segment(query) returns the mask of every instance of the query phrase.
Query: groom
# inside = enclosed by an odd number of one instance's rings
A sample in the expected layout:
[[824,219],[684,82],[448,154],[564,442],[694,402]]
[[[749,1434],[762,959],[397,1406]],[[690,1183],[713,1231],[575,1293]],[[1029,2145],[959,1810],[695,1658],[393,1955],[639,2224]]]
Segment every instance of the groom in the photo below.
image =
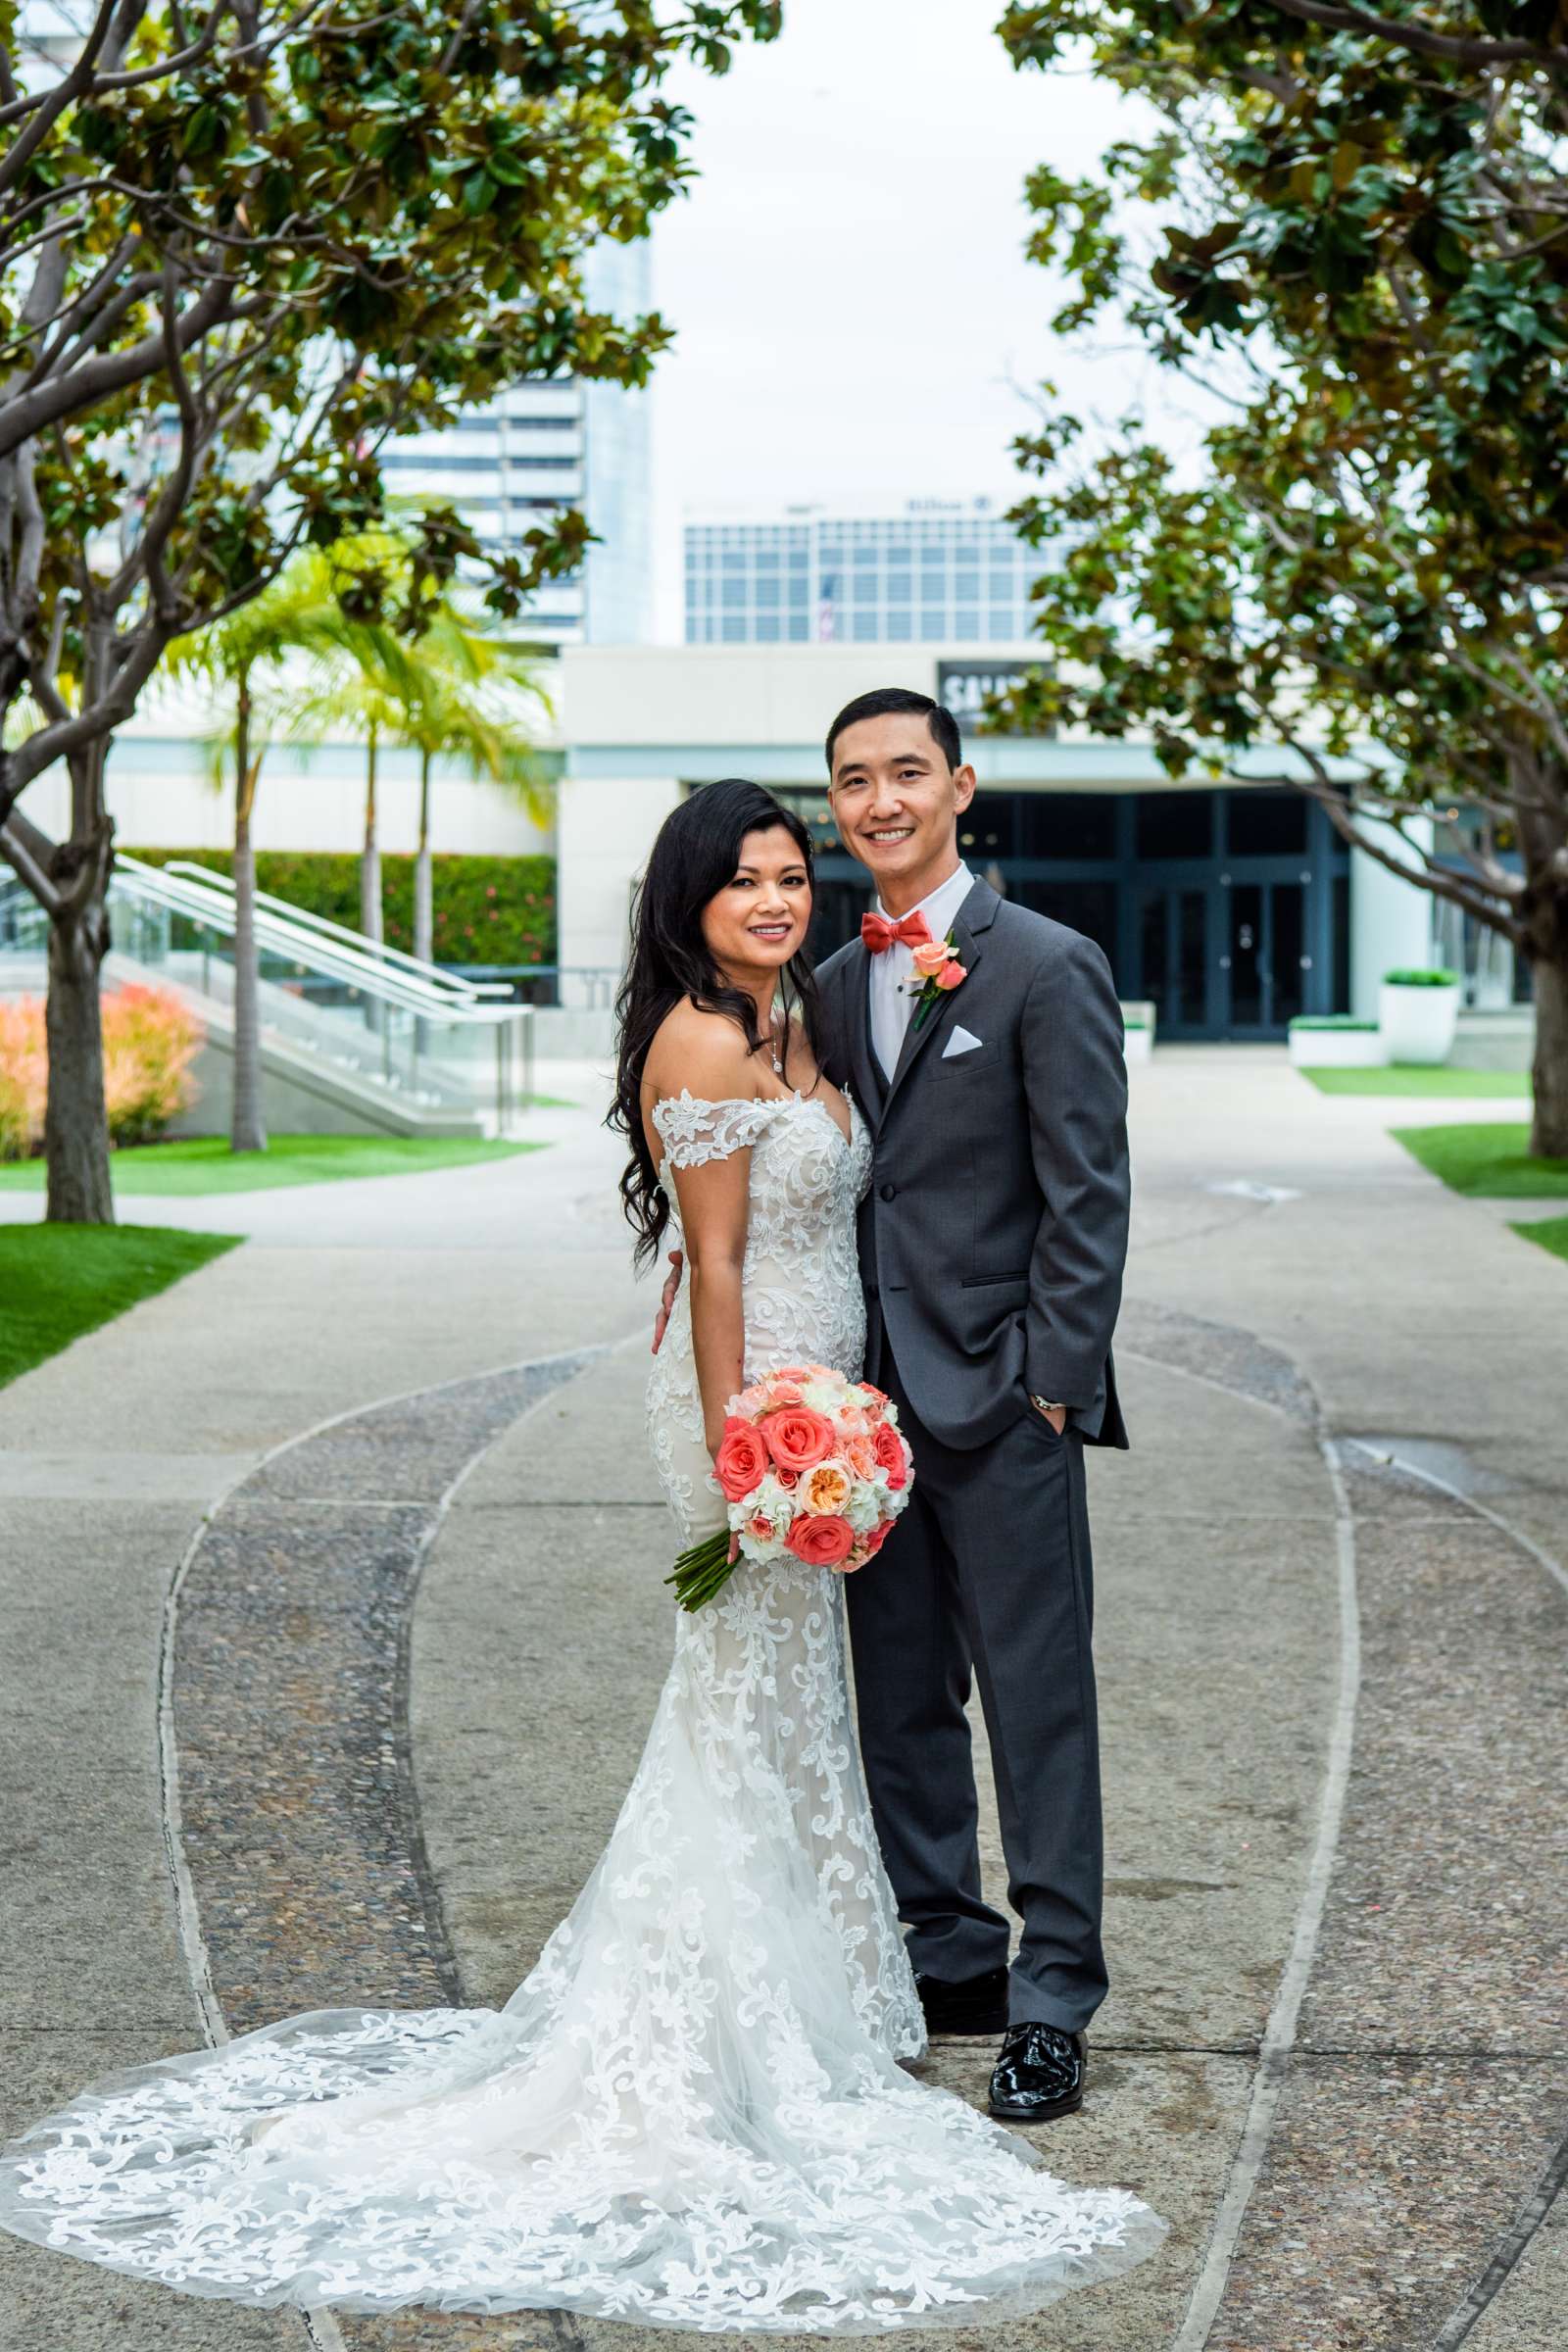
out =
[[[921,694],[890,688],[858,697],[837,716],[826,740],[831,801],[841,840],[876,882],[879,903],[855,942],[821,967],[826,1074],[851,1088],[873,1131],[875,1158],[858,1236],[868,1313],[867,1377],[895,1397],[916,1465],[912,1498],[893,1544],[847,1583],[860,1738],[875,1820],[932,2033],[1006,2033],[990,2090],[995,2113],[1040,2122],[1081,2106],[1087,2070],[1084,2030],[1107,1988],[1101,1937],[1102,1839],[1084,1444],[1127,1445],[1109,1358],[1126,1249],[1129,1192],[1121,1019],[1106,959],[1088,938],[1006,902],[963,866],[956,832],[977,786],[951,712]],[[1007,1922],[981,1898],[975,1787],[965,1711],[972,1673],[978,1682],[992,1754],[1010,1901],[1024,1923],[1009,1974]]]

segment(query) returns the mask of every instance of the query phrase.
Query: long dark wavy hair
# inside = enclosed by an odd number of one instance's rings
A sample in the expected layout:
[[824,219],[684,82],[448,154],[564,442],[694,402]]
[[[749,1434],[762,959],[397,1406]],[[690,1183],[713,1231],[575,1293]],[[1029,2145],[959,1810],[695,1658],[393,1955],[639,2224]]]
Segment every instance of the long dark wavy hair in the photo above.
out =
[[[814,889],[812,839],[800,817],[753,781],[726,778],[696,791],[672,810],[659,832],[633,905],[631,952],[616,1002],[618,1036],[616,1091],[606,1124],[626,1135],[631,1151],[619,1187],[626,1218],[636,1235],[635,1261],[643,1265],[657,1253],[670,1212],[645,1134],[640,1092],[648,1054],[662,1022],[682,1000],[734,1019],[754,1053],[764,1043],[752,997],[726,983],[703,937],[703,909],[735,877],[745,835],[781,826],[792,837]],[[785,966],[781,988],[785,1032],[780,1057],[787,1062],[792,1022],[799,1017],[815,1057],[818,1034],[817,994],[809,961],[801,952]]]

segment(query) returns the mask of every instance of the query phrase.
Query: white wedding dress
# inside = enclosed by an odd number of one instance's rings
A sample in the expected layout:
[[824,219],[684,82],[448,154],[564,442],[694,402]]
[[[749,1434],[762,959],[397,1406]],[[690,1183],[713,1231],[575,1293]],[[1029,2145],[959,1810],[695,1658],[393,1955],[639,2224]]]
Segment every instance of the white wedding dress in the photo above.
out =
[[[27,2238],[199,2296],[376,2311],[413,2303],[481,2314],[554,2308],[678,2329],[864,2334],[1019,2314],[1126,2268],[1157,2243],[1163,2225],[1128,2191],[1066,2187],[1041,2169],[1027,2143],[904,2070],[925,2045],[920,2007],[870,1824],[848,1703],[841,1577],[792,1562],[763,1571],[743,1563],[716,1602],[675,1618],[675,1653],[645,1751],[606,1850],[574,1907],[504,2011],[319,2011],[100,2083],[10,2146],[0,2160],[0,2223]],[[668,1166],[752,1149],[751,1218],[744,1281],[748,1375],[801,1360],[858,1373],[864,1335],[854,1222],[871,1152],[857,1113],[848,1145],[825,1103],[809,1098],[707,1104],[684,1095],[655,1112]],[[684,1541],[717,1525],[683,1293],[648,1389],[651,1441]]]

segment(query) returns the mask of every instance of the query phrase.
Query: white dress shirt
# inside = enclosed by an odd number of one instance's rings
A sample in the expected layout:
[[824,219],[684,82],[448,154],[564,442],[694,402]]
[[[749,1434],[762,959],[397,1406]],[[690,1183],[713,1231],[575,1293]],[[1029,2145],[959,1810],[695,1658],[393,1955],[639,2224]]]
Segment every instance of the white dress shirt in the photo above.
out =
[[[869,956],[869,1024],[872,1049],[885,1076],[892,1079],[915,1002],[906,985],[915,975],[911,949],[900,940],[883,954]],[[973,876],[961,860],[956,869],[911,911],[923,913],[933,939],[945,939],[973,885]],[[878,901],[876,911],[890,921],[895,919]]]

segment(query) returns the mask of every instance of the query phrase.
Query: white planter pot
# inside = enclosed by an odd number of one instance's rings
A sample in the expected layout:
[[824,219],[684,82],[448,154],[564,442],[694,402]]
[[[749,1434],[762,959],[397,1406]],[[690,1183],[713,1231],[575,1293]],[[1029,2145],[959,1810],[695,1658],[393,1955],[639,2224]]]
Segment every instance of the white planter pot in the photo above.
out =
[[1296,1021],[1289,1026],[1289,1052],[1292,1064],[1299,1069],[1382,1066],[1388,1057],[1377,1026],[1346,1027],[1324,1027]]
[[1389,1062],[1427,1065],[1442,1064],[1446,1060],[1453,1044],[1462,994],[1460,985],[1415,987],[1384,982],[1380,994],[1380,1033]]
[[1148,1062],[1152,1056],[1152,1033],[1146,1028],[1128,1028],[1124,1034],[1124,1055],[1127,1063]]

